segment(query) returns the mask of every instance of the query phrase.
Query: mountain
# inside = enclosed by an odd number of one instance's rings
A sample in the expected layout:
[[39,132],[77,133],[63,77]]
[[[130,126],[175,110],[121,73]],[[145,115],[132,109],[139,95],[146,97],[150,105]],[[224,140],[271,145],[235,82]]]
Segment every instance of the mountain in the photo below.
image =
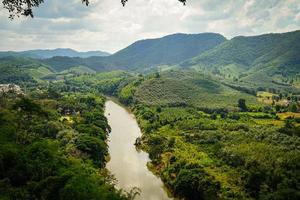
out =
[[236,37],[221,44],[216,47],[182,63],[181,66],[185,68],[194,68],[202,71],[206,71],[228,78],[235,78],[247,82],[268,87],[278,87],[290,86],[293,81],[300,72],[300,31],[277,34],[267,34],[256,36],[246,37],[242,36]]
[[107,58],[116,65],[120,64],[127,67],[131,66],[135,66],[137,68],[145,66],[147,67],[167,64],[168,65],[176,64],[186,59],[191,58],[205,51],[213,48],[226,40],[222,35],[213,33],[204,33],[200,34],[175,34],[156,39],[152,39],[142,40],[138,41]]
[[59,49],[47,50],[32,50],[17,52],[12,51],[4,52],[0,52],[0,57],[12,56],[25,57],[40,59],[43,59],[50,58],[58,56],[75,57],[79,57],[84,58],[94,56],[109,56],[110,54],[106,52],[99,51],[95,51],[79,52],[72,49],[66,48],[57,48]]
[[[209,50],[226,41],[226,38],[219,34],[211,33],[203,33],[201,34],[175,34],[166,36],[161,38],[141,40],[136,42],[114,54],[106,57],[91,57],[78,60],[74,59],[77,66],[79,63],[98,71],[104,71],[118,69],[144,71],[160,65],[173,65],[200,54],[205,51]],[[58,60],[69,63],[71,62],[69,58],[51,58],[44,61],[49,64],[55,63],[55,68],[64,67],[63,63],[59,64]]]

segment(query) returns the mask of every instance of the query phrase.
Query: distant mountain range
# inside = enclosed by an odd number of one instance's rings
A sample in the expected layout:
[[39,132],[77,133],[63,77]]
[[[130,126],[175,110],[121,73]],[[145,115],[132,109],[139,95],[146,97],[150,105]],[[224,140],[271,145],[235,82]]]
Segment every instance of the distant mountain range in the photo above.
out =
[[100,51],[95,51],[79,52],[72,49],[66,48],[57,48],[59,49],[47,50],[41,50],[43,49],[37,50],[31,50],[18,52],[12,51],[4,51],[0,52],[0,58],[3,57],[11,56],[24,57],[39,59],[45,59],[54,57],[58,56],[75,57],[85,58],[93,56],[109,56],[110,54],[106,52]]
[[153,39],[142,40],[138,41],[107,58],[109,62],[116,66],[120,63],[122,66],[129,67],[135,66],[137,69],[143,67],[148,67],[167,64],[168,65],[176,64],[184,60],[191,58],[211,49],[225,41],[227,41],[225,37],[219,34],[211,33],[204,33],[200,34],[175,34],[166,36],[161,38]]
[[[10,63],[13,66],[15,56],[29,58],[32,60],[17,60],[18,66],[28,66],[28,64],[19,64],[22,62],[28,63],[33,62],[45,67],[57,73],[76,67],[80,66],[80,72],[101,71],[123,70],[128,71],[132,71],[145,73],[153,71],[179,68],[192,69],[213,75],[229,84],[249,88],[257,88],[262,87],[271,89],[286,90],[292,91],[300,89],[300,30],[297,31],[278,34],[267,34],[247,37],[241,36],[228,40],[224,36],[214,33],[190,34],[175,34],[166,36],[161,38],[142,40],[136,42],[112,55],[98,51],[94,52],[79,52],[69,49],[43,50],[36,50],[21,52],[0,52],[0,64]],[[7,61],[8,56],[12,56]]]
[[136,42],[114,54],[106,57],[93,57],[82,59],[74,59],[58,57],[51,58],[44,61],[47,64],[53,66],[56,70],[64,68],[66,64],[70,66],[75,65],[84,65],[98,71],[118,69],[144,71],[150,68],[160,65],[173,65],[198,55],[206,51],[215,47],[225,41],[226,41],[226,38],[219,34],[211,33],[204,33],[200,34],[175,34],[166,36],[161,38],[142,40]]

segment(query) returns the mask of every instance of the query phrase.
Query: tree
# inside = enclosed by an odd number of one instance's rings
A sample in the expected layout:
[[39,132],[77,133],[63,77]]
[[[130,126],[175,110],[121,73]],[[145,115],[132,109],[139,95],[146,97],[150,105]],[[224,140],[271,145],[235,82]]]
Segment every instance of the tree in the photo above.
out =
[[217,199],[217,194],[220,189],[220,183],[213,178],[213,177],[208,174],[201,168],[195,168],[193,169],[181,169],[176,178],[174,182],[174,187],[175,193],[181,197],[186,197],[187,199],[194,200],[212,200]]
[[247,108],[245,99],[239,99],[238,102],[238,107],[242,110],[240,111],[244,112],[248,110]]
[[[16,16],[20,17],[19,16],[21,15],[34,17],[32,8],[39,7],[40,5],[40,4],[44,3],[44,0],[2,0],[2,3],[5,9],[7,9],[9,12],[10,13],[9,18],[13,19]],[[89,4],[90,0],[81,0],[83,4],[85,4],[87,7]],[[129,1],[127,0],[121,0],[122,5],[125,6],[125,4]],[[177,0],[183,3],[185,6],[186,1],[187,0]]]
[[289,106],[289,110],[292,112],[296,113],[298,110],[297,103],[293,103]]
[[85,153],[93,160],[94,164],[98,166],[103,167],[105,163],[105,157],[106,157],[108,153],[107,151],[107,147],[105,142],[101,140],[97,137],[90,136],[86,135],[80,135],[75,142],[76,147],[84,153]]
[[211,114],[211,119],[216,120],[217,118],[217,114],[214,112],[215,113]]

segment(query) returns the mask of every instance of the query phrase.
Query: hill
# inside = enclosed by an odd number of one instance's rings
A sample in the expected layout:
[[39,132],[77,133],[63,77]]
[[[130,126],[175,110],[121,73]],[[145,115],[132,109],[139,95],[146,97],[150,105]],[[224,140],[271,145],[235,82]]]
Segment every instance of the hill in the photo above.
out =
[[178,63],[186,59],[191,58],[205,51],[213,48],[226,40],[222,35],[213,33],[204,33],[200,34],[179,34],[169,35],[161,38],[155,39],[140,40],[125,48],[109,57],[110,61],[116,65],[119,63],[124,66],[127,67],[135,66],[135,68],[156,66],[165,64],[170,65]]
[[3,58],[0,58],[0,83],[3,84],[8,84],[12,83],[19,84],[34,84],[39,81],[43,77],[48,75],[54,73],[54,71],[51,67],[40,62],[34,59],[29,58],[15,57],[7,57]]
[[85,66],[78,65],[75,67],[70,67],[66,64],[65,70],[61,71],[57,71],[54,67],[47,65],[39,60],[23,57],[19,57],[9,56],[11,57],[0,58],[0,83],[3,84],[3,83],[7,84],[11,83],[20,84],[30,84],[47,80],[49,81],[62,80],[66,77],[68,77],[91,74],[97,73],[95,71]]
[[215,48],[205,52],[193,58],[182,63],[181,66],[187,68],[193,68],[211,73],[228,79],[238,79],[259,86],[278,88],[285,89],[291,87],[293,81],[300,72],[300,60],[299,56],[300,52],[300,31],[278,34],[269,34],[247,37],[242,36],[236,37],[219,45]]
[[17,52],[12,51],[4,52],[0,52],[0,57],[15,56],[22,57],[26,57],[38,59],[43,59],[50,58],[58,56],[75,57],[79,57],[84,58],[94,56],[109,56],[110,54],[106,52],[100,51],[95,51],[79,52],[72,49],[66,48],[57,48],[59,49],[47,50],[32,50]]
[[[120,97],[126,100],[132,98],[134,102],[139,102],[149,106],[190,106],[207,109],[226,108],[230,110],[236,110],[238,99],[242,98],[246,100],[247,104],[252,105],[256,105],[257,103],[255,96],[237,90],[227,86],[207,75],[191,70],[172,70],[164,72],[157,76],[152,78],[147,78],[141,81],[137,81],[127,85],[120,91]],[[132,97],[128,96],[131,92]]]
[[97,71],[109,71],[118,69],[127,70],[147,71],[152,68],[161,65],[173,65],[200,54],[205,51],[213,48],[226,40],[222,35],[213,33],[203,33],[201,34],[178,34],[170,35],[160,38],[154,39],[140,40],[110,56],[104,57],[99,57],[95,56],[81,59],[62,57],[58,58],[56,57],[45,60],[45,63],[52,65],[55,63],[55,69],[64,68],[66,63],[70,64],[70,66],[80,65],[84,65]]

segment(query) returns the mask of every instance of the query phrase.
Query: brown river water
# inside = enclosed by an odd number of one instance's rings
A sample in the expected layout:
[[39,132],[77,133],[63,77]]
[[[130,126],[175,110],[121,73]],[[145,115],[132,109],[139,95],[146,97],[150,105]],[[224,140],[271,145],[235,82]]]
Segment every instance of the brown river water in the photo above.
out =
[[134,144],[136,139],[141,135],[141,131],[134,116],[121,106],[110,100],[106,102],[105,115],[112,130],[109,136],[109,143],[108,141],[109,148],[110,160],[107,164],[107,169],[114,175],[118,182],[116,187],[129,191],[132,187],[137,187],[141,190],[141,194],[135,199],[140,200],[169,200],[173,198],[168,197],[167,193],[164,189],[164,186],[160,178],[156,176],[150,171],[148,169],[146,165],[149,160],[147,152],[137,151]]

